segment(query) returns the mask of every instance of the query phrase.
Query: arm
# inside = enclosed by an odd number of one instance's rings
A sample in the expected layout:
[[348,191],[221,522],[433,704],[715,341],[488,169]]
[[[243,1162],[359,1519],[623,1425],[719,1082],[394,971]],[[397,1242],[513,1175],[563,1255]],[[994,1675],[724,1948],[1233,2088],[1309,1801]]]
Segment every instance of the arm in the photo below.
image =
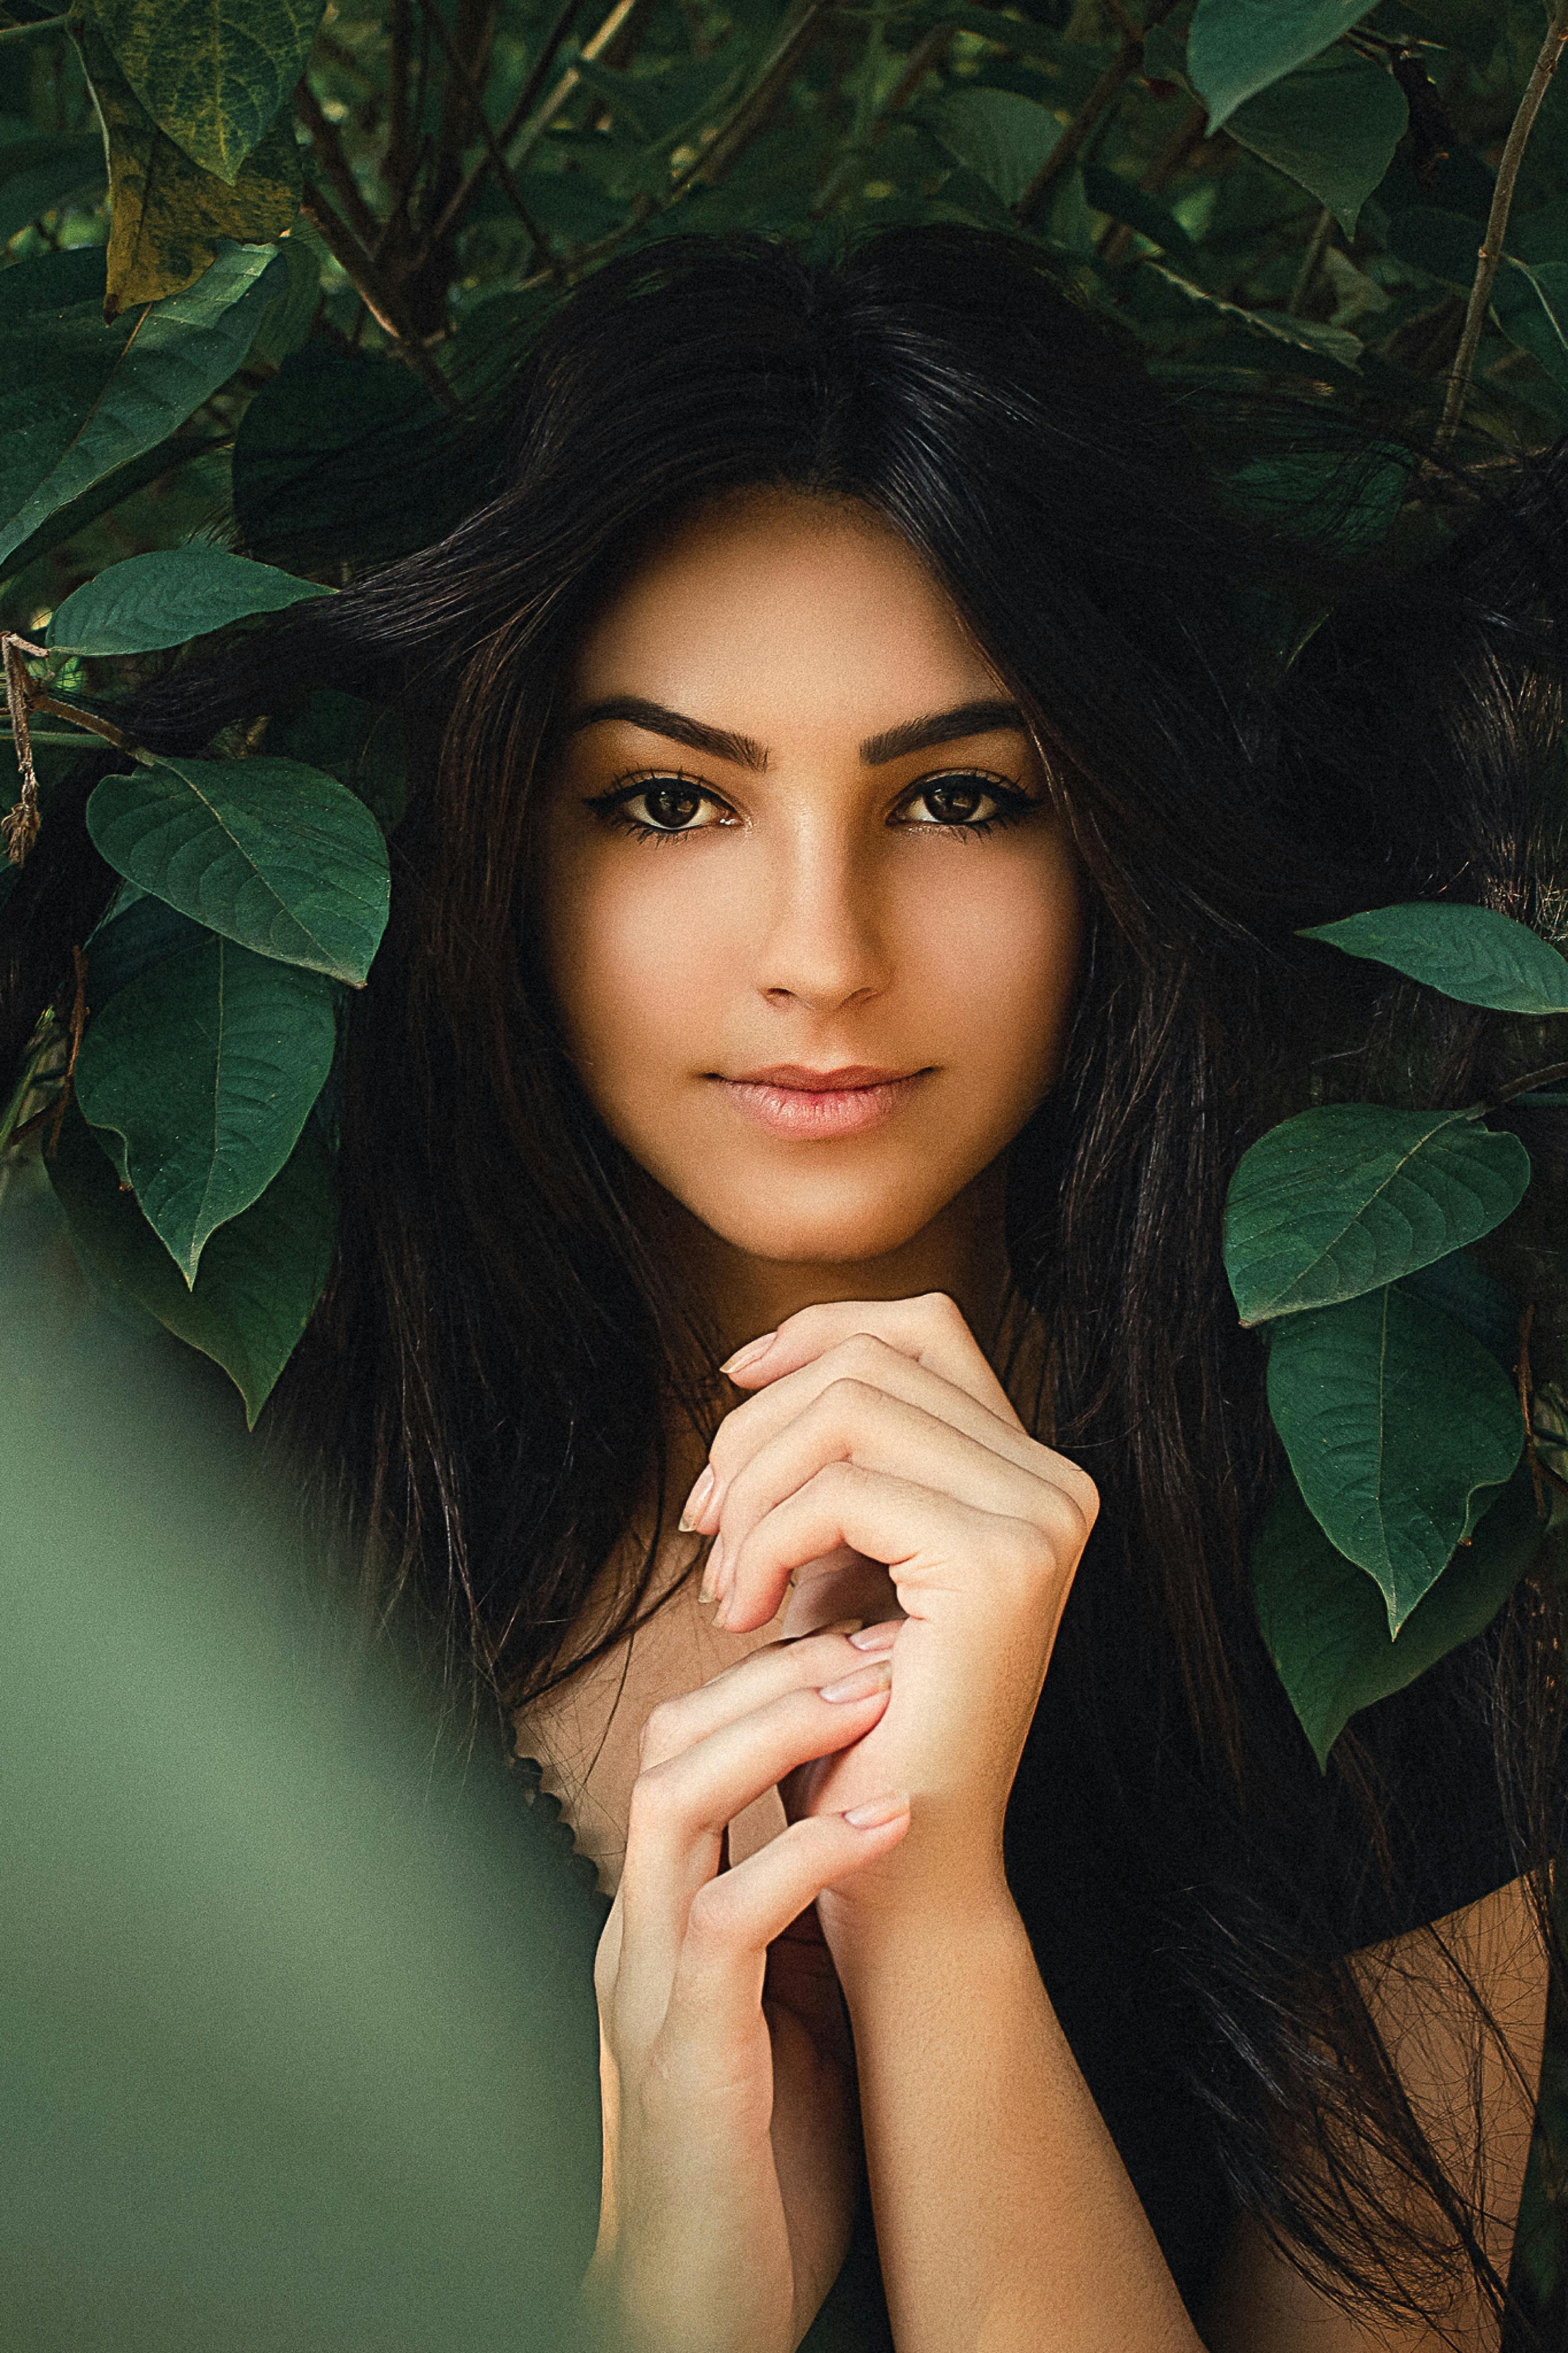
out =
[[854,2024],[864,2131],[883,2273],[899,2353],[1201,2353],[1200,2344],[1135,2192],[1055,2018],[1019,1916],[1003,1886],[969,1894],[934,1916],[835,1936],[835,1955]]
[[[1478,2054],[1476,2027],[1428,1936],[1415,1934],[1362,1957],[1356,1966],[1365,1997],[1415,2112],[1447,2167],[1459,2181],[1479,2178],[1483,2185],[1483,2235],[1492,2264],[1506,2279],[1530,2147],[1545,2031],[1548,1966],[1525,1883],[1515,1882],[1438,1925],[1443,1945],[1471,1980],[1499,2030],[1480,2044],[1479,2098],[1474,2075]],[[1245,2221],[1237,2228],[1223,2268],[1207,2337],[1213,2353],[1433,2353],[1447,2345],[1461,2353],[1496,2353],[1499,2324],[1470,2289],[1461,2290],[1444,2340],[1420,2326],[1394,2331],[1338,2311],[1290,2266],[1255,2224]]]

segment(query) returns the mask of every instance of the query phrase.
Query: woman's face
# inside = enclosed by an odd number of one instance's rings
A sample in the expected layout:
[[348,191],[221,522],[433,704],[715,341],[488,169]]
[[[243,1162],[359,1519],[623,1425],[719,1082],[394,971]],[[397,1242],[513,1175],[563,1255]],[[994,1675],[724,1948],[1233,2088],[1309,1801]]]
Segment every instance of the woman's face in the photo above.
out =
[[553,780],[543,871],[543,933],[549,980],[581,1080],[605,1124],[658,1183],[723,1240],[762,1261],[831,1262],[874,1260],[910,1243],[997,1156],[1046,1093],[1057,1070],[1074,981],[1080,920],[1079,871],[1036,754],[1002,687],[921,561],[890,528],[865,512],[796,493],[766,491],[725,500],[676,532],[612,598],[584,638],[571,682],[569,732]]

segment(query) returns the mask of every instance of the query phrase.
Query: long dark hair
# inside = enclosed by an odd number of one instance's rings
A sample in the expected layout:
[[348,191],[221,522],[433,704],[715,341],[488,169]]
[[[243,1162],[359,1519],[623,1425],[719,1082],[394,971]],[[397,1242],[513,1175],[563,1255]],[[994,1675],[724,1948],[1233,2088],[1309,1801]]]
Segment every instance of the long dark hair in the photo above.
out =
[[[1255,1629],[1246,1548],[1278,1471],[1256,1338],[1238,1331],[1218,1255],[1226,1181],[1251,1136],[1302,1103],[1315,1051],[1345,1093],[1383,1082],[1414,1035],[1429,1087],[1461,1101],[1493,1048],[1484,1019],[1427,1014],[1297,940],[1296,928],[1364,905],[1442,892],[1533,916],[1542,778],[1559,732],[1556,590],[1568,554],[1556,456],[1491,476],[1412,463],[1409,420],[1355,426],[1316,392],[1230,399],[1152,380],[1126,338],[1027,241],[956,228],[892,231],[819,265],[762,237],[670,238],[612,263],[577,290],[514,371],[504,428],[468,445],[488,493],[456,528],[226,653],[178,665],[142,695],[135,733],[155,748],[200,747],[236,715],[287,712],[314,685],[357,686],[399,706],[417,782],[394,850],[394,916],[369,989],[353,1005],[342,1075],[341,1249],[328,1291],[279,1395],[273,1419],[361,1530],[380,1590],[421,1593],[509,1703],[537,1694],[619,1639],[650,1604],[653,1534],[605,1620],[580,1633],[589,1586],[631,1527],[662,1514],[670,1412],[709,1427],[721,1409],[700,1325],[637,1208],[637,1175],[586,1103],[538,979],[529,923],[531,847],[566,664],[584,626],[642,547],[702,501],[762,483],[862,501],[924,556],[1027,715],[1092,885],[1085,968],[1061,1082],[1008,1153],[1007,1241],[1015,1284],[1047,1340],[1035,1424],[1092,1471],[1106,1502],[1047,1702],[1092,1729],[1111,1681],[1134,1693],[1184,1765],[1137,1781],[1107,1735],[1099,1761],[1110,1799],[1142,1818],[1150,1855],[1173,1845],[1172,1968],[1207,2029],[1201,2081],[1230,2189],[1336,2293],[1440,2317],[1461,2274],[1502,2306],[1468,2184],[1453,2179],[1404,2099],[1347,1965],[1314,1936],[1286,1865],[1324,1796]],[[1494,1730],[1522,1870],[1546,1856],[1556,1649],[1543,1586],[1526,1584],[1497,1635],[1450,1671],[1452,1704]],[[1395,1877],[1383,1759],[1352,1725],[1327,1784]],[[1358,554],[1353,521],[1391,464],[1426,503],[1394,554]],[[51,884],[39,847],[35,1003],[86,894]]]

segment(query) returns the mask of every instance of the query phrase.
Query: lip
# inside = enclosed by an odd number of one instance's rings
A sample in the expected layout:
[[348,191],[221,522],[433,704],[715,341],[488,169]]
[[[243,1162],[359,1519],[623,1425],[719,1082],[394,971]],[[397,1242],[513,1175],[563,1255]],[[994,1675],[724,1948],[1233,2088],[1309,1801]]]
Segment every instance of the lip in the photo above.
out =
[[815,1071],[805,1065],[781,1064],[734,1078],[719,1077],[717,1082],[742,1113],[775,1135],[807,1140],[862,1134],[890,1117],[929,1072],[925,1071],[901,1071],[864,1065],[849,1065],[828,1071]]

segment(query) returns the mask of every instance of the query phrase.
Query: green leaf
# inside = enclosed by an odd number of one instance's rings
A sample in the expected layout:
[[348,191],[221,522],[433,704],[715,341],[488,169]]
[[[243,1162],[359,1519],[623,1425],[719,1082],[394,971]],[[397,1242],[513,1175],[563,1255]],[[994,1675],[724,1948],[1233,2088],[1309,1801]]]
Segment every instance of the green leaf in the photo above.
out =
[[1444,902],[1394,904],[1301,931],[1300,936],[1323,941],[1352,955],[1386,965],[1459,1002],[1538,1017],[1568,1012],[1568,960],[1525,925],[1488,908]]
[[220,1365],[239,1388],[252,1427],[302,1332],[329,1272],[335,1241],[337,1205],[330,1155],[313,1124],[307,1126],[279,1173],[249,1208],[213,1233],[193,1287],[186,1284],[85,1121],[73,1110],[62,1124],[58,1148],[46,1163],[78,1249],[101,1278],[123,1290],[172,1333]]
[[117,69],[109,47],[89,23],[77,36],[101,121],[108,157],[110,200],[105,316],[112,320],[121,309],[181,292],[210,266],[223,238],[263,243],[287,232],[297,212],[300,182],[300,160],[290,121],[284,119],[240,164],[233,184],[199,166],[159,128]]
[[1560,261],[1528,264],[1512,255],[1504,255],[1505,270],[1494,283],[1492,307],[1499,324],[1510,342],[1531,353],[1554,381],[1568,387],[1568,262]]
[[1513,1384],[1486,1347],[1453,1319],[1394,1285],[1281,1321],[1272,1334],[1267,1378],[1269,1409],[1306,1503],[1335,1547],[1371,1576],[1384,1594],[1390,1631],[1396,1634],[1487,1505],[1487,1493],[1510,1477],[1522,1449],[1523,1421]]
[[210,0],[92,0],[94,15],[130,86],[163,133],[201,169],[234,185],[246,159],[261,142],[303,71],[323,9],[323,0],[244,0],[243,6],[218,7]]
[[1081,177],[1089,206],[1131,228],[1152,242],[1174,260],[1189,266],[1197,262],[1198,249],[1168,206],[1140,189],[1135,181],[1096,163],[1084,165]]
[[1385,1609],[1373,1581],[1331,1546],[1289,1473],[1255,1539],[1252,1564],[1258,1612],[1266,1644],[1321,1767],[1325,1767],[1336,1738],[1353,1714],[1405,1687],[1444,1655],[1483,1631],[1535,1558],[1547,1522],[1537,1514],[1531,1477],[1521,1464],[1394,1638],[1389,1633]]
[[68,596],[52,616],[45,638],[50,651],[105,656],[125,654],[178,645],[249,615],[279,610],[303,600],[331,596],[333,590],[198,542],[182,548],[137,555],[111,565]]
[[407,797],[406,760],[400,724],[393,710],[359,696],[326,688],[315,690],[294,712],[273,721],[267,738],[270,753],[305,763],[335,777],[369,807],[384,833],[394,831],[405,814]]
[[1400,1279],[1403,1292],[1452,1316],[1482,1343],[1512,1379],[1521,1349],[1521,1302],[1514,1293],[1486,1271],[1469,1251],[1460,1250]]
[[977,173],[1008,206],[1017,204],[1059,141],[1062,126],[1046,107],[1021,94],[996,88],[962,90],[946,98],[929,118],[932,131],[957,161]]
[[286,360],[276,376],[254,396],[241,420],[234,450],[233,486],[236,517],[247,546],[269,553],[286,547],[293,561],[331,562],[350,544],[362,558],[398,553],[438,536],[483,492],[453,460],[447,418],[425,385],[396,362],[340,348],[313,336]]
[[64,204],[95,202],[106,184],[102,142],[95,130],[82,132],[18,138],[0,147],[0,246],[44,214]]
[[150,965],[206,941],[205,929],[135,884],[122,882],[108,913],[87,939],[87,1001],[92,1011],[100,1011],[108,1000],[140,976]]
[[1347,236],[1353,236],[1362,204],[1382,181],[1408,123],[1408,107],[1403,92],[1387,71],[1349,48],[1335,48],[1247,101],[1228,120],[1229,135],[1306,188],[1329,208]]
[[116,871],[220,934],[263,956],[360,985],[364,981],[386,923],[389,887],[386,847],[372,812],[339,782],[291,760],[256,757],[238,761],[168,758],[101,780],[88,804],[88,828],[95,845]]
[[124,1139],[120,1162],[143,1212],[188,1283],[194,1282],[207,1238],[257,1200],[288,1158],[331,1068],[335,1035],[333,985],[327,977],[257,955],[226,940],[210,935],[149,965],[90,1018],[77,1063],[76,1095],[87,1121]]
[[1139,280],[1153,279],[1177,292],[1193,311],[1252,334],[1269,338],[1352,369],[1359,368],[1363,348],[1355,334],[1320,322],[1300,319],[1281,311],[1250,310],[1213,294],[1160,263],[1145,259],[1138,271]]
[[1208,130],[1211,134],[1247,100],[1316,57],[1371,12],[1375,0],[1198,0],[1188,40],[1187,67],[1194,86],[1210,108]]
[[1474,279],[1486,225],[1469,216],[1434,206],[1405,208],[1390,216],[1386,235],[1387,248],[1395,259],[1466,291]]
[[1479,1239],[1511,1214],[1531,1181],[1531,1158],[1517,1136],[1485,1129],[1470,1111],[1415,1113],[1371,1104],[1341,1104],[1310,1110],[1272,1129],[1247,1152],[1231,1181],[1225,1216],[1225,1262],[1242,1321],[1248,1325],[1370,1293]]
[[104,325],[100,309],[104,282],[101,249],[54,254],[0,271],[0,570],[12,571],[38,547],[49,519],[163,444],[241,364],[286,275],[280,259],[267,248],[230,245],[192,288],[153,306],[138,322]]

